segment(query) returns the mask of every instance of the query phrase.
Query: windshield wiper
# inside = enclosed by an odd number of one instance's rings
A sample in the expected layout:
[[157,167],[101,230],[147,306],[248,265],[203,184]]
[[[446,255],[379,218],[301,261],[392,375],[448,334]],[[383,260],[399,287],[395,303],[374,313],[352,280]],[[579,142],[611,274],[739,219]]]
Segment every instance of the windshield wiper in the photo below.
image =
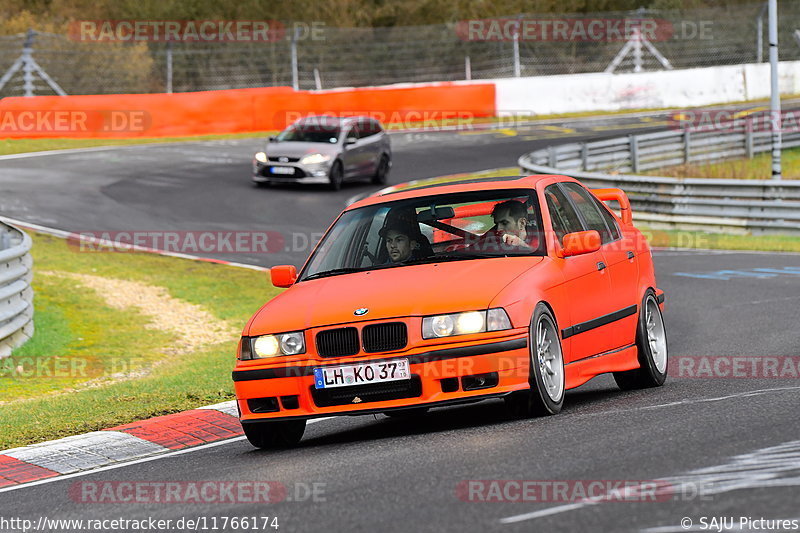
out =
[[455,253],[457,254],[438,256],[433,256],[409,260],[405,261],[406,264],[419,264],[441,262],[475,259],[492,258],[504,257],[506,255],[500,254],[476,253]]
[[321,278],[341,274],[350,273],[363,271],[368,269],[352,267],[347,267],[345,268],[341,268],[333,269],[315,273],[305,277],[302,281]]

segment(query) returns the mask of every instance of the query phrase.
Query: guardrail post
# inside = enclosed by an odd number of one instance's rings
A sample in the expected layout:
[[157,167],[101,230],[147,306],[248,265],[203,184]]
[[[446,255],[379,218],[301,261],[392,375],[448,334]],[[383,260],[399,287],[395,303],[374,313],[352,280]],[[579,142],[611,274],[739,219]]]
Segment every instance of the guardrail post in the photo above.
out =
[[691,135],[689,129],[684,129],[684,164],[688,164],[690,162],[691,154]]
[[632,172],[637,173],[639,170],[638,143],[638,139],[636,135],[629,135],[630,152],[631,168]]
[[582,169],[584,171],[588,170],[588,146],[586,142],[584,142],[581,147],[581,151]]
[[549,166],[553,168],[557,167],[557,153],[555,147],[556,146],[549,146],[548,149]]
[[754,156],[754,143],[752,123],[753,122],[749,121],[745,126],[745,148],[746,156],[751,160]]

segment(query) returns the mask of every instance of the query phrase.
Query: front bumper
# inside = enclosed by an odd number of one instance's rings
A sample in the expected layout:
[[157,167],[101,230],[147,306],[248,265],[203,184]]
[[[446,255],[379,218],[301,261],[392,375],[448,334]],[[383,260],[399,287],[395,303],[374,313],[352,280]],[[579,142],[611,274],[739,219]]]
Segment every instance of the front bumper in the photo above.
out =
[[[257,183],[288,183],[311,184],[322,184],[329,183],[329,176],[330,166],[327,164],[309,165],[304,165],[298,162],[283,163],[269,162],[264,163],[253,160],[253,173],[252,180]],[[294,170],[293,174],[277,174],[272,172],[272,167],[293,168]]]
[[[415,351],[401,356],[377,355],[369,360],[409,359],[412,378],[409,382],[393,382],[318,390],[314,388],[313,368],[332,363],[323,362],[296,366],[267,366],[234,370],[233,377],[240,416],[243,423],[272,419],[307,418],[347,414],[357,415],[408,407],[436,406],[473,401],[505,395],[514,391],[528,388],[529,357],[526,330],[510,336],[482,343]],[[350,362],[339,360],[331,366],[365,362],[362,358]]]

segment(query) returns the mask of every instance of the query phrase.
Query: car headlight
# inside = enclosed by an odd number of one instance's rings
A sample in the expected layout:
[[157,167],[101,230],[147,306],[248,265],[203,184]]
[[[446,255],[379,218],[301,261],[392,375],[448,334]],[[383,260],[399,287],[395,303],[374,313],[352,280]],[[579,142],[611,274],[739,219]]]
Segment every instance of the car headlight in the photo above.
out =
[[259,162],[266,163],[267,161],[267,156],[265,152],[257,152],[255,155],[255,159]]
[[500,307],[486,311],[471,311],[467,312],[432,316],[423,318],[422,333],[423,339],[429,339],[484,332],[511,329],[511,323],[506,312]]
[[256,337],[243,337],[239,358],[243,360],[275,357],[305,353],[304,333],[302,332],[293,332],[274,335],[264,335]]
[[331,157],[332,156],[319,153],[315,153],[304,156],[300,161],[301,164],[305,164],[309,165],[326,163],[326,162],[330,161]]

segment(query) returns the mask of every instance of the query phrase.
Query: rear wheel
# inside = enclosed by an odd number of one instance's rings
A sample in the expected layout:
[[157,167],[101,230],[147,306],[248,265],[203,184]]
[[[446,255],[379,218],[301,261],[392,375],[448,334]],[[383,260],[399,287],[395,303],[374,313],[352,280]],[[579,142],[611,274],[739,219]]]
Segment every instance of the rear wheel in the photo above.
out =
[[255,447],[265,449],[274,449],[294,447],[299,443],[303,436],[306,424],[306,420],[279,420],[253,424],[243,424],[243,430],[248,441]]
[[387,156],[382,156],[377,168],[375,174],[372,178],[372,183],[377,185],[381,185],[386,183],[389,170],[389,162]]
[[666,332],[662,315],[653,290],[649,288],[645,295],[640,309],[636,340],[640,368],[628,371],[614,373],[614,378],[619,387],[624,390],[647,388],[661,386],[665,381],[667,373],[668,353]]
[[337,161],[332,165],[329,175],[329,186],[332,190],[337,191],[341,189],[343,181],[343,170],[341,162]]
[[547,306],[541,303],[536,307],[529,331],[530,361],[529,379],[530,389],[516,392],[506,398],[507,407],[513,415],[523,417],[553,415],[561,412],[565,393],[565,378],[563,354],[558,331],[555,320]]

